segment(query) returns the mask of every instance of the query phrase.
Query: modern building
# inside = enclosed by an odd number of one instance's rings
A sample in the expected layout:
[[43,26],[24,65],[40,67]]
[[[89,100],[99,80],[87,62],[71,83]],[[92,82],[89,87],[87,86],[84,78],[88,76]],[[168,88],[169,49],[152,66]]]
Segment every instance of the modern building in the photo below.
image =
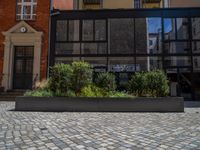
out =
[[[31,89],[37,81],[44,79],[48,76],[48,68],[56,63],[70,63],[76,60],[84,60],[91,63],[95,73],[108,71],[114,73],[116,76],[119,89],[123,90],[131,76],[136,72],[141,71],[148,71],[158,69],[163,69],[167,74],[172,84],[178,86],[176,95],[183,96],[190,99],[200,97],[200,12],[199,8],[174,8],[177,7],[192,7],[200,5],[196,0],[185,1],[173,0],[51,0],[8,0],[0,0],[0,74],[1,86],[4,90],[21,89]],[[174,7],[167,9],[162,9],[162,7]],[[50,15],[50,8],[52,10]]]
[[5,90],[18,89],[30,89],[34,83],[47,77],[48,63],[49,37],[49,28],[50,6],[50,1],[46,0],[0,0],[0,77],[1,85]]

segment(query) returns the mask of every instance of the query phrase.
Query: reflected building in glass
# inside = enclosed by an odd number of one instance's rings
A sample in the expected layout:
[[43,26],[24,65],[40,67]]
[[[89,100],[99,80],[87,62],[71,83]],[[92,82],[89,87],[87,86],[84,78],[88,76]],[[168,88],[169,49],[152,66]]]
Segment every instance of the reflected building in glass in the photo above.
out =
[[[74,11],[60,11],[58,15],[52,16],[51,44],[50,59],[50,67],[56,63],[65,63],[69,64],[77,60],[83,60],[92,64],[94,72],[94,74],[107,71],[115,74],[119,90],[124,90],[130,78],[135,72],[156,70],[159,69],[164,70],[167,74],[171,85],[176,91],[176,96],[183,96],[188,99],[200,97],[200,70],[199,66],[200,52],[200,16],[196,16],[200,10],[192,8],[187,10],[183,9],[148,9],[143,11],[134,9],[121,10],[96,10]],[[190,16],[192,12],[194,16]]]

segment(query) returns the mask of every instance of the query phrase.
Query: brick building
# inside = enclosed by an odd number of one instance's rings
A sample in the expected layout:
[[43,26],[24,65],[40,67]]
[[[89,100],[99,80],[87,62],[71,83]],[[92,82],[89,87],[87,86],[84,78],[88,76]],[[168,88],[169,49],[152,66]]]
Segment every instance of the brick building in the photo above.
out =
[[36,81],[46,78],[48,62],[49,30],[50,3],[50,0],[0,0],[0,75],[1,87],[4,87],[4,90],[19,89],[26,89],[31,88]]

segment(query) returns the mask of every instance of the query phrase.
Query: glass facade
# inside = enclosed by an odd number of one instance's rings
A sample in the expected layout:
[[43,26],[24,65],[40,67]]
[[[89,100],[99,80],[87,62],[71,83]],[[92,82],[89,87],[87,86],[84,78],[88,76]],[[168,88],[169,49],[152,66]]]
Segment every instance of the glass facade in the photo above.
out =
[[75,11],[61,12],[60,15],[52,17],[52,32],[51,41],[50,64],[51,66],[58,62],[69,63],[76,60],[83,60],[91,63],[95,73],[108,71],[114,73],[116,76],[119,89],[123,90],[131,76],[136,72],[141,71],[147,71],[159,69],[164,70],[167,74],[171,83],[176,83],[177,95],[187,98],[197,98],[200,94],[199,80],[200,76],[200,17],[196,16],[200,10],[192,9],[184,10],[186,9],[155,9],[146,11],[136,10],[111,10],[81,11],[83,12]]

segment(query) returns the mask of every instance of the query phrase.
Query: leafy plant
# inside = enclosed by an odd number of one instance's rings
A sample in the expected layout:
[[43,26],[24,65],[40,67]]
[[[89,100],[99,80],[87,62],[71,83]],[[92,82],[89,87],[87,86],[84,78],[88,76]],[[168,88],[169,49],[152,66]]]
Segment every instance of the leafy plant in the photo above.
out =
[[72,85],[71,84],[72,75],[73,71],[71,66],[66,64],[57,64],[51,68],[50,76],[51,76],[49,80],[49,86],[50,90],[54,92],[55,93],[65,93],[70,90]]
[[36,90],[34,91],[30,91],[25,93],[24,96],[38,97],[52,97],[53,96],[53,92],[44,90]]
[[169,82],[167,78],[167,77],[163,71],[161,71],[157,70],[159,71],[154,71],[148,72],[146,76],[147,80],[147,84],[148,92],[149,95],[155,97],[160,97],[167,96],[169,93]]
[[86,62],[82,61],[76,61],[78,62],[73,62],[72,65],[73,74],[72,75],[72,81],[71,79],[72,84],[72,88],[75,92],[76,93],[80,93],[82,88],[89,86],[91,83],[92,85],[92,68],[90,64]]
[[118,92],[114,91],[116,92],[109,92],[108,97],[111,97],[116,98],[114,97],[119,98],[133,98],[133,96],[125,92]]
[[131,80],[129,81],[128,90],[130,93],[140,96],[144,96],[147,89],[146,73],[142,72],[138,73],[136,73],[136,74],[132,76]]
[[49,86],[49,80],[44,80],[40,82],[38,82],[36,83],[35,88],[35,89],[42,90],[49,90],[50,89]]
[[162,71],[156,70],[158,71],[154,71],[146,72],[136,73],[136,74],[132,76],[132,78],[129,83],[129,92],[133,94],[135,94],[139,96],[145,96],[162,97],[167,96],[169,93],[169,87],[167,77],[163,71]]
[[113,74],[109,73],[99,73],[96,78],[95,80],[95,84],[99,87],[102,88],[107,91],[115,91],[117,86],[116,83],[115,76]]
[[105,91],[104,93],[103,89],[100,88],[95,86],[96,85],[88,85],[90,86],[84,87],[81,91],[81,96],[84,97],[104,97]]

